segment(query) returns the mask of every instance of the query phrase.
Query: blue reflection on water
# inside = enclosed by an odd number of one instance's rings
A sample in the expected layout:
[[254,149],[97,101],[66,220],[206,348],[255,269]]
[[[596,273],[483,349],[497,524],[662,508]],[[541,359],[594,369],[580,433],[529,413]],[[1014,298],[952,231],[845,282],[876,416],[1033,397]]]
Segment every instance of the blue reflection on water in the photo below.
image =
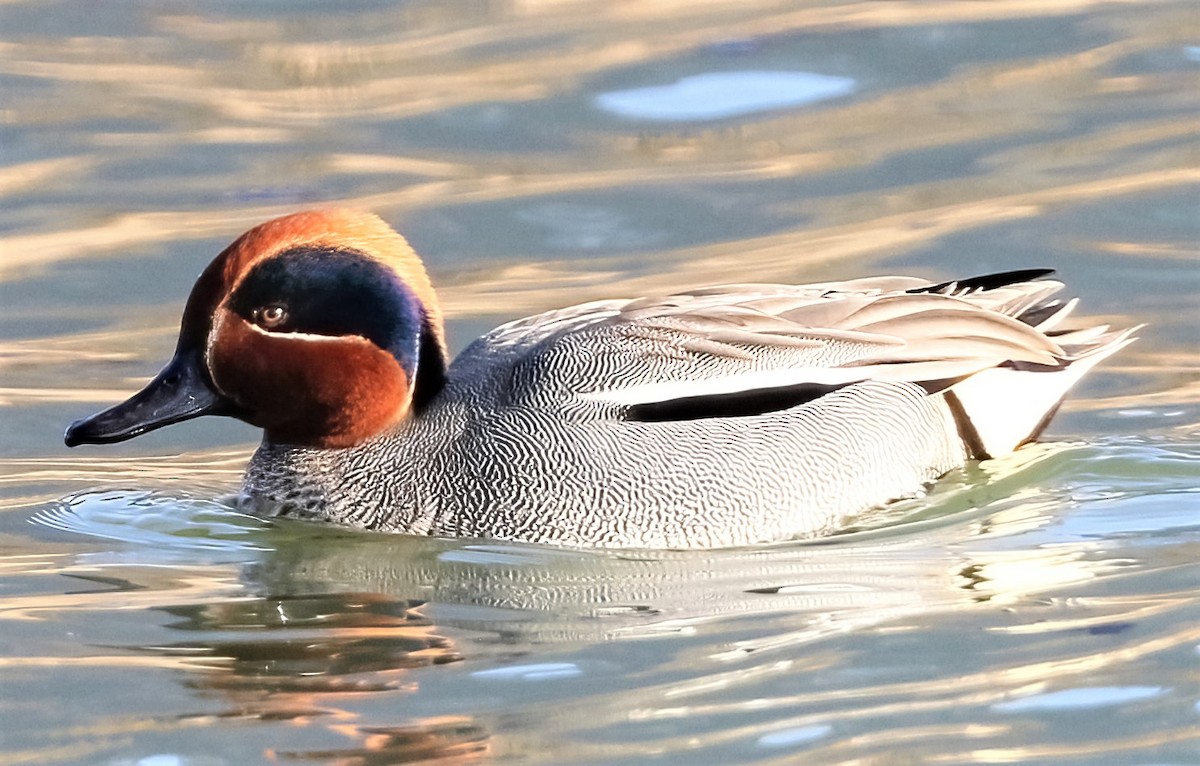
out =
[[535,681],[573,677],[581,675],[582,671],[576,664],[567,662],[548,662],[498,667],[475,671],[471,675],[476,678],[509,680],[516,679]]
[[1167,691],[1164,687],[1152,686],[1113,686],[1070,689],[1011,700],[993,705],[992,709],[999,712],[1014,712],[1083,709],[1110,706],[1153,698],[1161,695]]
[[856,81],[851,78],[803,72],[775,71],[742,71],[710,73],[686,77],[671,85],[647,87],[603,93],[594,98],[597,108],[628,118],[661,121],[681,121],[716,119],[808,104],[849,94],[856,89]]
[[823,738],[832,732],[832,725],[811,725],[780,730],[762,735],[757,742],[759,746],[772,748],[793,746],[806,743]]

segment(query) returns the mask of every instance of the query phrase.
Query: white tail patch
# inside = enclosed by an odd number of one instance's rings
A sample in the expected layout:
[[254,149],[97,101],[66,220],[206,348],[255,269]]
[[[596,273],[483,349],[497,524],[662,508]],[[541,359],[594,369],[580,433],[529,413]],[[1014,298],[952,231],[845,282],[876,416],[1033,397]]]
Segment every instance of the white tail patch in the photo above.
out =
[[1056,371],[1032,371],[1006,367],[998,367],[982,371],[954,385],[950,390],[957,396],[966,418],[978,436],[980,444],[989,456],[996,457],[1009,453],[1036,435],[1038,428],[1076,382],[1098,363],[1132,342],[1130,335],[1136,327],[1109,340],[1105,344],[1070,361]]

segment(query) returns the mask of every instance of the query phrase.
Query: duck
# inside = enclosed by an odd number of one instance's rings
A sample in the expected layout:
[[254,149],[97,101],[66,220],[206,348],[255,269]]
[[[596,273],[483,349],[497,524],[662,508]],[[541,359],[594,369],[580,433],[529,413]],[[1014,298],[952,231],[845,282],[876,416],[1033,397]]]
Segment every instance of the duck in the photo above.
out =
[[304,519],[376,531],[581,547],[683,549],[747,546],[828,536],[895,500],[917,496],[954,468],[1007,454],[1040,436],[1067,392],[1087,371],[1134,340],[1134,330],[1070,320],[1078,302],[1053,297],[1065,286],[1047,269],[1026,269],[940,282],[901,275],[799,285],[746,283],[704,287],[645,297],[593,301],[511,321],[481,336],[450,361],[437,294],[419,257],[401,235],[375,214],[346,208],[296,212],[261,224],[241,235],[201,272],[185,304],[174,355],[158,375],[130,399],[68,426],[65,445],[115,443],[202,415],[227,415],[262,429],[263,439],[250,460],[235,507],[260,516]]

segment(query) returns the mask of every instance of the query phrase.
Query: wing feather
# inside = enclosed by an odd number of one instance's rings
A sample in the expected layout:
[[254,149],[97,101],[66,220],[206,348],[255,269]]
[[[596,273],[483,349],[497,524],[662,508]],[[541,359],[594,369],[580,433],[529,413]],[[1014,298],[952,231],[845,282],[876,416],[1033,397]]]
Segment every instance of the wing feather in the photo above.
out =
[[[794,390],[800,398],[865,380],[908,381],[932,389],[1000,365],[1031,365],[1058,368],[1104,339],[1105,328],[1056,331],[1053,338],[1038,328],[1057,329],[1075,306],[1050,299],[1063,285],[1053,280],[1006,282],[1003,274],[938,285],[912,277],[887,277],[799,286],[756,284],[726,285],[628,301],[604,301],[549,313],[500,327],[490,335],[523,351],[514,373],[525,381],[512,387],[518,394],[630,407],[686,399],[689,412],[701,410],[705,397],[720,397],[723,412],[740,391],[761,401],[793,401],[779,392]],[[1018,278],[1043,272],[1013,272]]]

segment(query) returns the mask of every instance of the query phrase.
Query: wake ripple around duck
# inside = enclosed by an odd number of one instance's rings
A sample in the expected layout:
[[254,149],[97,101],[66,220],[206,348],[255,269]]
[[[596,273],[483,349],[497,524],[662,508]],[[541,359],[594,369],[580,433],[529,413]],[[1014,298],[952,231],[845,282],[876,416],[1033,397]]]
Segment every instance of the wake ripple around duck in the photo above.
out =
[[[1066,443],[1034,444],[1002,459],[972,465],[945,476],[920,497],[901,500],[849,520],[844,531],[828,538],[761,546],[762,552],[801,546],[860,544],[879,539],[918,536],[924,531],[978,521],[1002,512],[1005,519],[1035,514],[1045,521],[1057,516],[1065,535],[1078,538],[1113,533],[1154,532],[1192,525],[1192,514],[1182,509],[1190,500],[1173,503],[1157,501],[1158,496],[1196,493],[1195,466],[1200,460],[1200,445],[1125,438],[1090,444]],[[262,519],[234,511],[228,498],[208,494],[203,487],[190,490],[108,487],[76,493],[33,512],[30,522],[61,531],[165,549],[243,552],[273,550],[281,540],[317,530],[328,536],[330,527]],[[540,546],[482,544],[445,555],[479,563],[517,555],[538,558],[549,550]],[[1117,503],[1139,505],[1140,512],[1105,521],[1102,509]],[[370,538],[391,537],[337,529],[337,533]],[[1082,513],[1087,519],[1072,524],[1071,517]]]

